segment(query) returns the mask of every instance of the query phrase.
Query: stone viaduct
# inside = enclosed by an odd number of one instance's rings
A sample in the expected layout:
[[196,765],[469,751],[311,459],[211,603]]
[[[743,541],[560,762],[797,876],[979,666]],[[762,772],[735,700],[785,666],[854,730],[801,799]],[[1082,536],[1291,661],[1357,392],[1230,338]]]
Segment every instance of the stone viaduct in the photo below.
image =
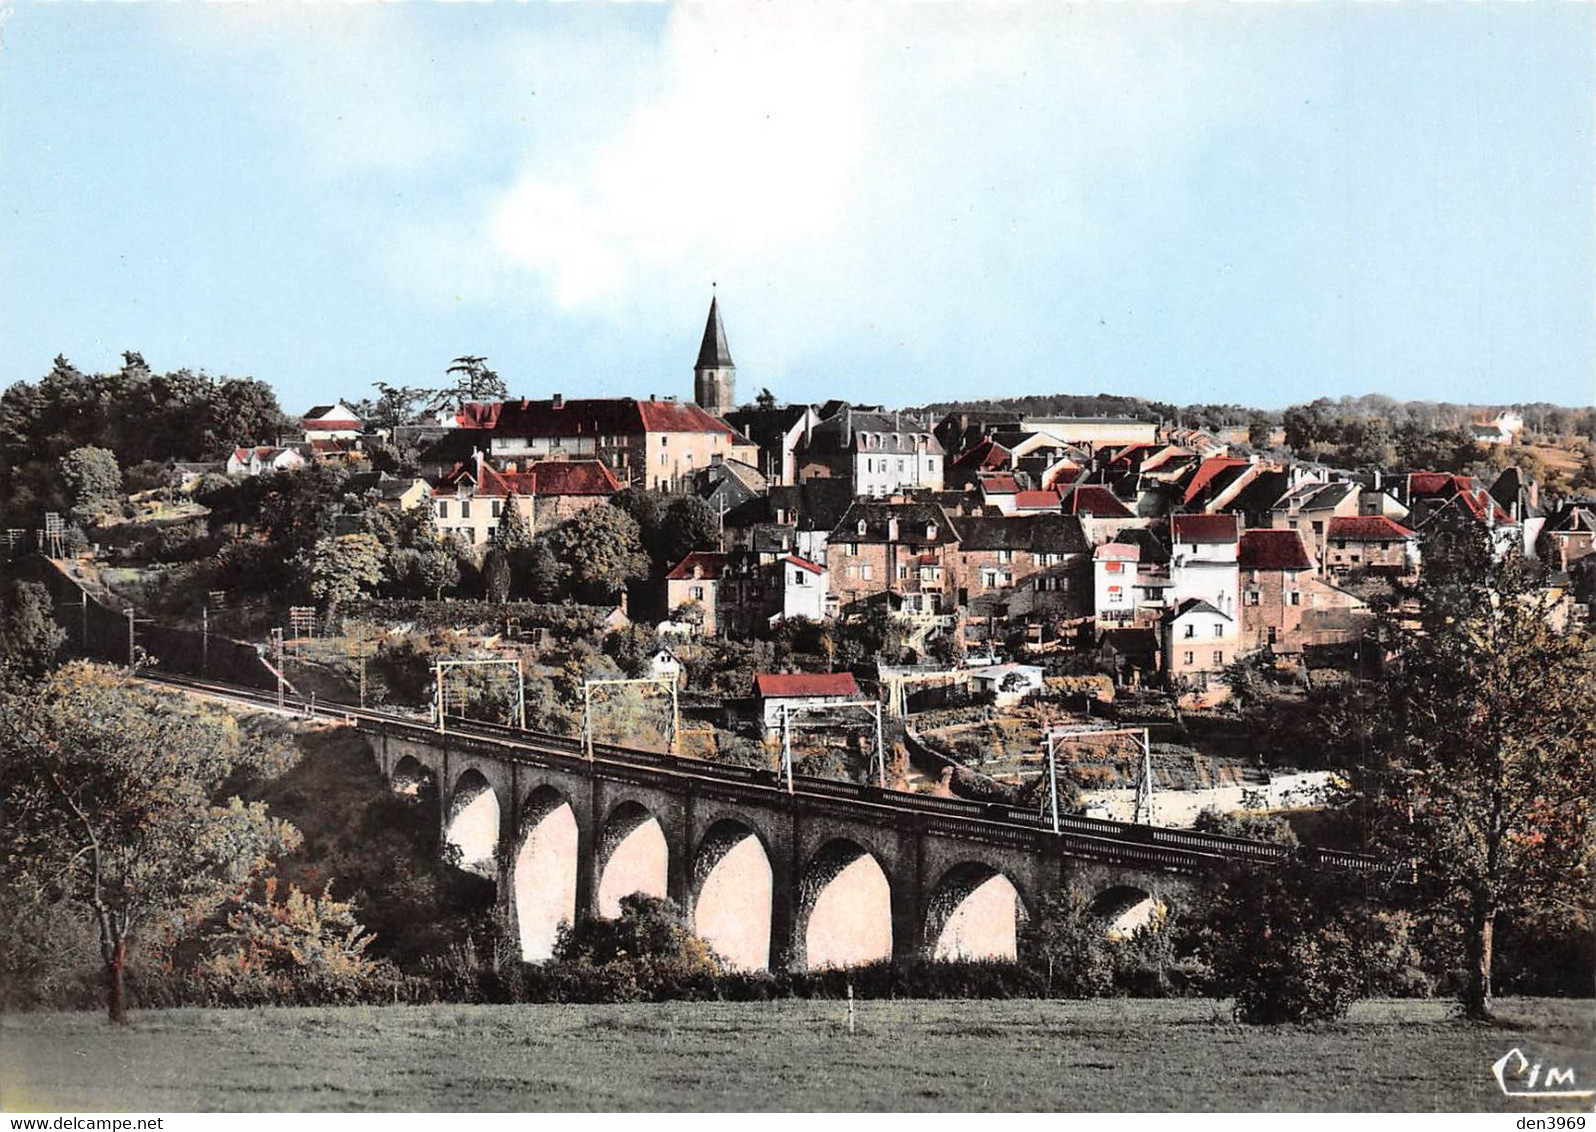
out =
[[545,737],[525,742],[397,725],[361,718],[385,777],[398,790],[436,792],[442,842],[457,849],[463,866],[495,880],[506,922],[517,925],[524,959],[540,962],[551,954],[560,922],[618,913],[619,897],[635,891],[670,898],[684,910],[693,929],[736,966],[800,969],[892,959],[1013,956],[1018,929],[1044,895],[1071,881],[1089,891],[1106,924],[1180,894],[1219,857],[1200,835],[1158,831],[1200,847],[1162,846],[1020,824],[1011,810],[990,819],[982,805],[803,779],[792,793],[769,775],[727,776],[721,768],[670,760],[667,768],[559,750]]

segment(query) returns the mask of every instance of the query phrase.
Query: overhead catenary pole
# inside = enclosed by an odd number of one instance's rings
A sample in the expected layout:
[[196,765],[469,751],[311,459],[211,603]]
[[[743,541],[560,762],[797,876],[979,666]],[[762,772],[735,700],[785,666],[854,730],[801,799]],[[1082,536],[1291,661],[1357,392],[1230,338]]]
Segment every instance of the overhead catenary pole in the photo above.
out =
[[781,760],[782,772],[786,782],[788,792],[792,794],[794,787],[792,758],[790,738],[789,706],[785,702],[781,706],[781,737],[782,745]]
[[1056,834],[1061,831],[1060,822],[1055,743],[1054,735],[1050,732],[1046,736],[1046,747],[1047,771],[1052,830]]
[[1142,730],[1142,754],[1140,772],[1137,788],[1134,818],[1134,823],[1150,825],[1154,824],[1154,803],[1153,798],[1154,784],[1150,753],[1150,740],[1148,728]]

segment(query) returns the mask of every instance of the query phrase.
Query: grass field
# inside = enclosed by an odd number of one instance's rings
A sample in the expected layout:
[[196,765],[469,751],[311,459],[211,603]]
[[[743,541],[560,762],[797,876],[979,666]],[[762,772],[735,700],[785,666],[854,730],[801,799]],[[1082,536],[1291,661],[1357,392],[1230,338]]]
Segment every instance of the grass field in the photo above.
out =
[[1577,1068],[1582,1086],[1596,1076],[1596,1011],[1590,1001],[1515,1000],[1505,1004],[1499,1024],[1473,1025],[1451,1020],[1446,1003],[1362,1002],[1344,1023],[1307,1027],[1245,1027],[1231,1023],[1222,1007],[1207,1001],[1100,1000],[1088,1002],[859,1002],[857,1033],[848,1035],[842,1003],[794,1001],[752,1004],[204,1010],[141,1013],[127,1031],[112,1030],[97,1016],[56,1014],[0,1018],[0,1101],[8,1110],[145,1111],[269,1110],[856,1110],[1288,1110],[1555,1111],[1554,1102],[1504,1098],[1491,1078],[1490,1065],[1515,1045],[1534,1059]]

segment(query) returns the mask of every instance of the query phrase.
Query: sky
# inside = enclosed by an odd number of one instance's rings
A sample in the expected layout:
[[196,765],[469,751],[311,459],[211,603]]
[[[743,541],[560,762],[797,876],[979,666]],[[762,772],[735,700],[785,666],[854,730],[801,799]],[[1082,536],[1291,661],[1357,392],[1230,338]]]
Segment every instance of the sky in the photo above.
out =
[[485,355],[517,396],[692,395],[692,369],[713,285],[738,369],[738,396],[909,405],[960,398],[1099,392],[1272,407],[1346,393],[1488,403],[1596,401],[1596,4],[1186,4],[367,4],[14,4],[0,7],[0,386],[41,377],[60,353],[85,370],[114,369],[134,349],[159,370],[185,367],[270,381],[286,410],[370,395],[372,382],[435,386],[457,355]]

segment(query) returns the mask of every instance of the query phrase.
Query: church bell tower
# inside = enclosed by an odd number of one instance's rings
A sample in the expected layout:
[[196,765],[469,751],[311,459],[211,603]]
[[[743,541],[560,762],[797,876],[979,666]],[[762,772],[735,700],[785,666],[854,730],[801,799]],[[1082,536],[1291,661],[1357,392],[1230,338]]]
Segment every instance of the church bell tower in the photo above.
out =
[[723,325],[719,314],[717,299],[713,296],[695,369],[695,401],[699,406],[715,416],[721,416],[735,408],[735,367],[730,354]]

